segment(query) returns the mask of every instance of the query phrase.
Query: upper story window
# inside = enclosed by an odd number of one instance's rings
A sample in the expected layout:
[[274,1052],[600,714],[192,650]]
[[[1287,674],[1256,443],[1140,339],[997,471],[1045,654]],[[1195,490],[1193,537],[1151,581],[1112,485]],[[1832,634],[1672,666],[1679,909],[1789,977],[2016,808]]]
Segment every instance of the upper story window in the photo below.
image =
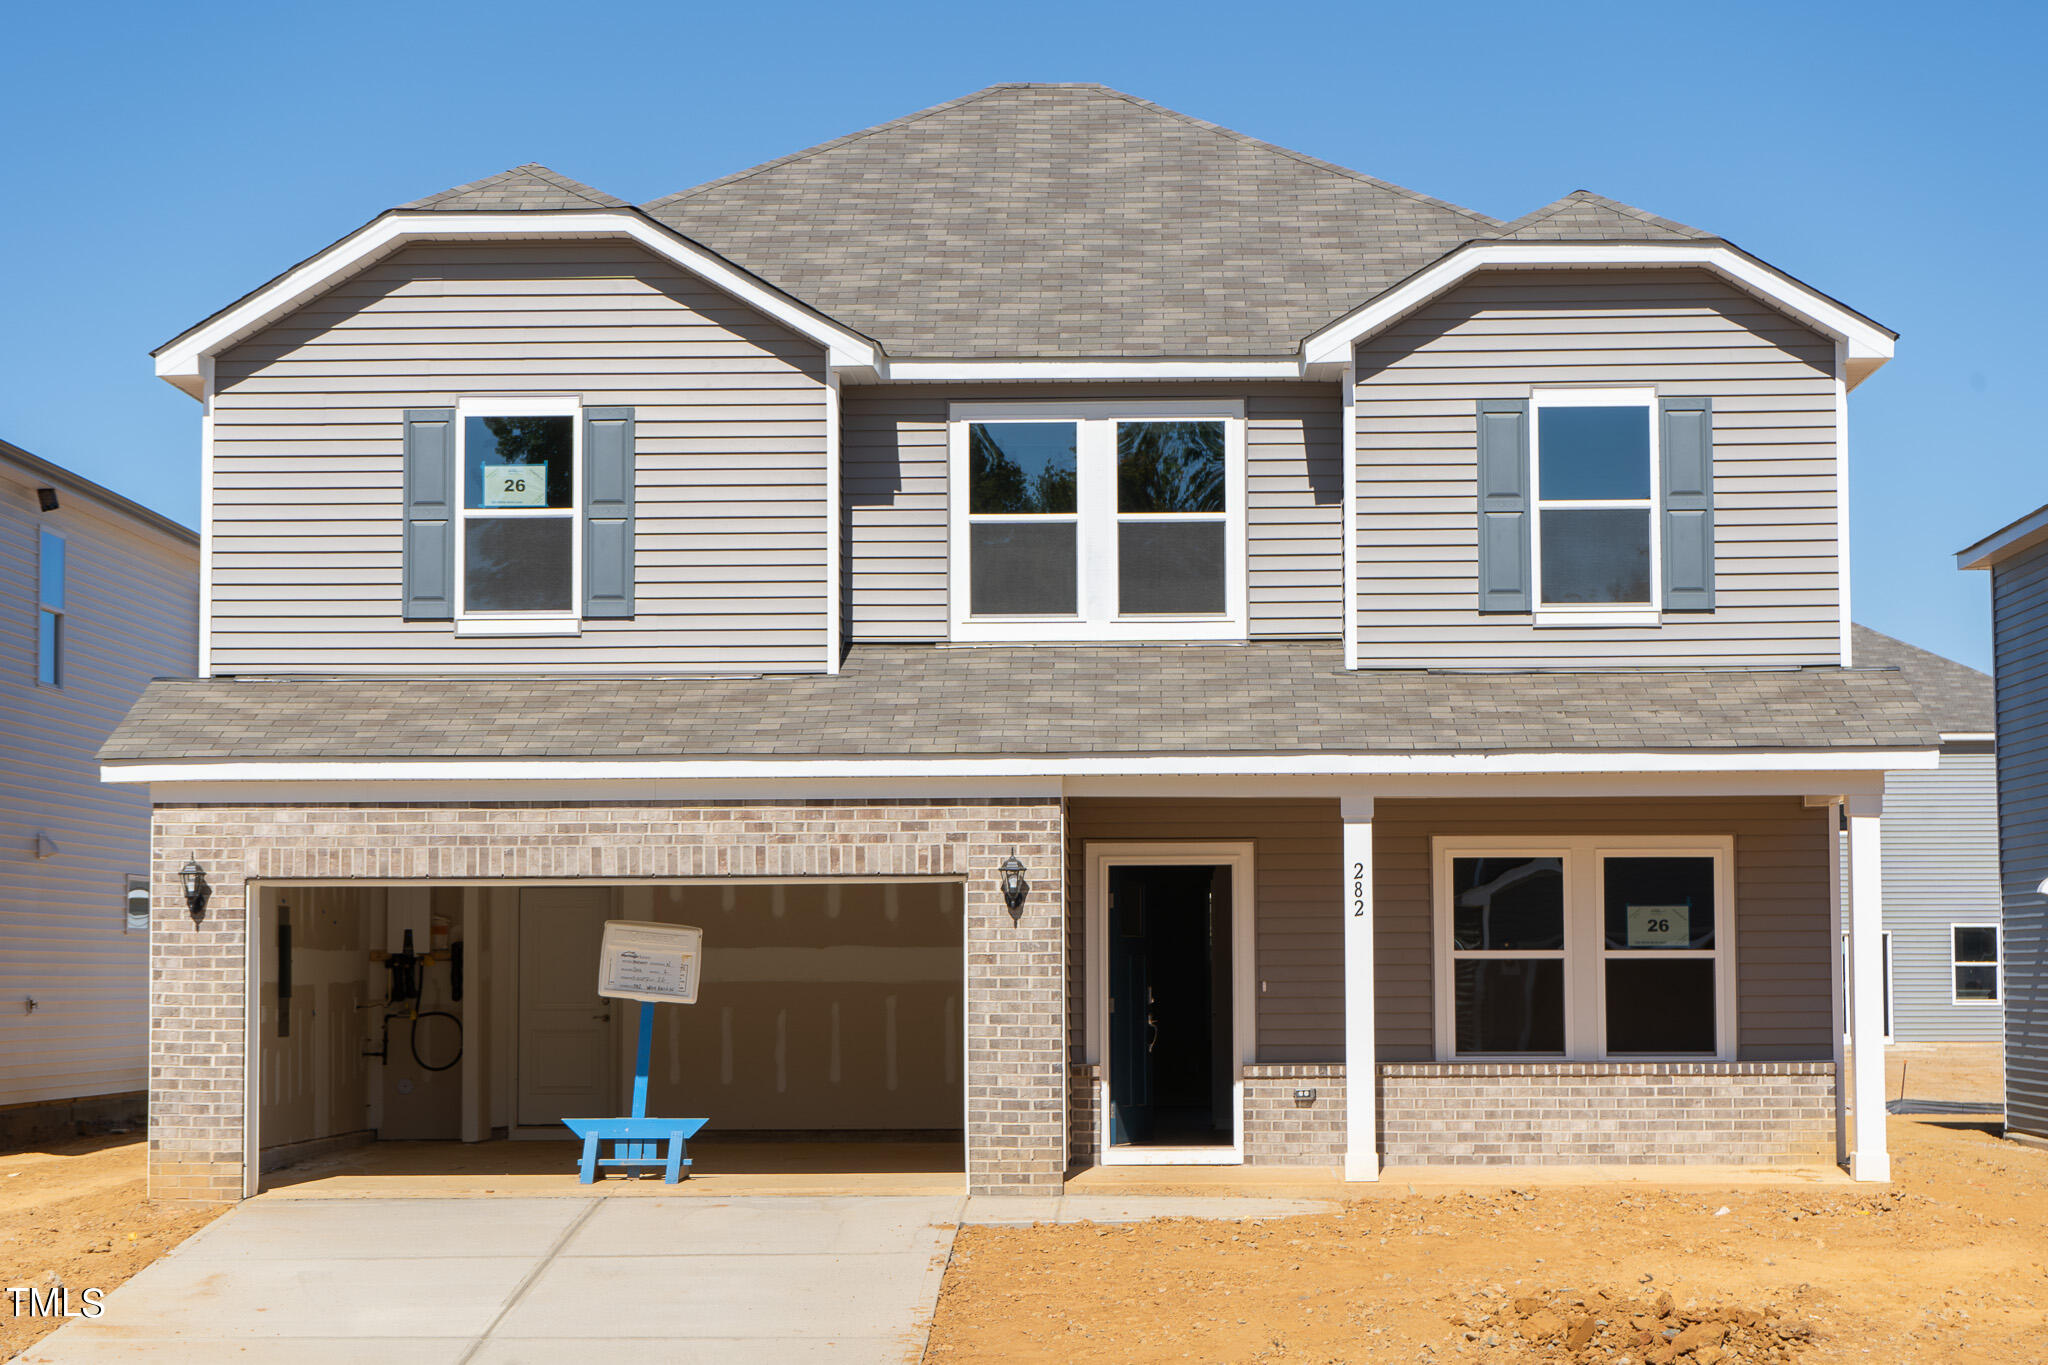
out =
[[1533,541],[1538,610],[1594,614],[1653,613],[1660,598],[1656,515],[1656,396],[1651,390],[1559,390],[1534,393],[1531,462],[1536,524]]
[[459,404],[457,433],[460,480],[459,537],[455,555],[458,615],[465,624],[496,622],[526,630],[553,622],[573,628],[581,595],[581,439],[578,403],[572,399],[473,399]]
[[951,486],[966,495],[951,498],[952,634],[956,640],[1241,639],[1245,633],[1243,405],[1239,402],[1187,402],[954,404],[951,425]]
[[45,528],[40,531],[38,573],[37,656],[37,682],[49,686],[61,686],[66,668],[65,647],[66,579],[66,540],[59,533]]

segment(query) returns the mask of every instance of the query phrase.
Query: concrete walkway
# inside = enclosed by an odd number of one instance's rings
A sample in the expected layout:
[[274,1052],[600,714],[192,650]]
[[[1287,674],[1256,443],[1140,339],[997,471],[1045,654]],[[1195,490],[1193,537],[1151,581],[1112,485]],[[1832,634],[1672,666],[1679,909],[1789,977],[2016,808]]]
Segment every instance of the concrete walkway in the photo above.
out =
[[957,1224],[1144,1220],[1159,1217],[1259,1218],[1328,1210],[1324,1201],[1218,1196],[769,1196],[296,1198],[267,1195],[240,1205],[107,1296],[103,1317],[72,1322],[20,1357],[23,1362],[290,1362],[294,1365],[441,1365],[445,1363],[718,1362],[722,1365],[899,1365],[919,1359]]
[[381,1365],[438,1365],[442,1362],[719,1362],[730,1365],[916,1361],[940,1284],[963,1198],[554,1198],[339,1200],[258,1199],[236,1208],[108,1296],[102,1318],[69,1324],[23,1357],[23,1361],[85,1363],[115,1360],[291,1362],[306,1365],[375,1360]]

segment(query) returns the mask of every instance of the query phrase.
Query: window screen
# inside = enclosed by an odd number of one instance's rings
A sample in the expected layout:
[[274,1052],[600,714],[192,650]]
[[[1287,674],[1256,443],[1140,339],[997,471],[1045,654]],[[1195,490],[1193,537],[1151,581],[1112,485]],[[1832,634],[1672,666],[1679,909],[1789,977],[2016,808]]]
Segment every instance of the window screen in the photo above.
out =
[[1051,615],[1075,613],[1077,605],[1077,567],[1076,524],[1071,520],[1050,520],[1042,522],[1004,521],[970,523],[969,532],[971,564],[970,610],[977,615]]
[[1118,612],[1123,615],[1219,615],[1227,611],[1225,429],[1221,421],[1119,421],[1116,429],[1118,542]]

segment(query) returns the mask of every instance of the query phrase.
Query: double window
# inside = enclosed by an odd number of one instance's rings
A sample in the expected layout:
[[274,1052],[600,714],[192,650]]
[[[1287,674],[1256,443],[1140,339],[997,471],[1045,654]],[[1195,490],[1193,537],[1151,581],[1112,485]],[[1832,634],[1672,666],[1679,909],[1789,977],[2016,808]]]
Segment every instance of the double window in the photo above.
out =
[[1733,1056],[1732,912],[1729,881],[1733,842],[1725,839],[1662,841],[1562,840],[1531,844],[1440,838],[1436,855],[1439,1054],[1449,1058],[1589,1059],[1655,1057],[1717,1058]]
[[1593,616],[1653,613],[1660,596],[1657,516],[1657,405],[1653,390],[1538,390],[1532,397],[1531,477],[1536,518],[1533,552],[1538,611]]
[[573,626],[581,597],[581,427],[579,406],[574,399],[465,399],[458,409],[459,533],[455,556],[458,612],[466,625],[498,622],[524,629],[553,621]]
[[953,638],[961,640],[1242,639],[1245,615],[1243,415],[1240,402],[954,404],[950,436]]
[[39,540],[37,637],[37,682],[52,687],[62,686],[65,670],[66,538],[56,532],[43,527]]
[[1956,1004],[1975,1003],[1995,1003],[2001,998],[2000,983],[2001,958],[2000,929],[1996,923],[1952,924],[1951,929],[1953,1000]]

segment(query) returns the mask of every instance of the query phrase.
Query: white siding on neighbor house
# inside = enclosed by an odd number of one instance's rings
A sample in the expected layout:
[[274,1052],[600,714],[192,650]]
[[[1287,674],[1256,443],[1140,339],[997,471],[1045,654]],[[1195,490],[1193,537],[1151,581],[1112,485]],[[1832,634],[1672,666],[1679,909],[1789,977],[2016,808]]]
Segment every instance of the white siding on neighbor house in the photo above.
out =
[[[1357,347],[1358,653],[1361,667],[1535,667],[1799,665],[1839,663],[1834,346],[1758,300],[1698,271],[1568,271],[1525,277],[1485,271]],[[1477,606],[1476,401],[1526,396],[1533,386],[1655,386],[1662,394],[1713,399],[1716,610],[1669,616],[1661,626],[1536,628],[1527,615],[1481,615]]]
[[976,385],[847,385],[841,392],[848,630],[855,641],[941,641],[947,638],[947,415],[950,402],[976,401],[1242,398],[1246,409],[1248,594],[1253,638],[1334,638],[1342,633],[1341,395],[1332,384],[1269,383],[1253,385]]
[[[148,932],[125,930],[125,877],[149,871],[149,795],[143,788],[101,784],[96,751],[152,676],[190,676],[196,668],[197,546],[64,487],[56,511],[40,512],[35,489],[52,481],[0,459],[0,720],[0,1032],[0,1106],[140,1091],[146,1087]],[[46,527],[65,536],[67,562],[62,685],[52,689],[36,682],[37,592],[40,530]],[[35,857],[37,834],[56,844],[54,856]]]
[[2005,1075],[2008,1130],[2048,1140],[2048,901],[2038,889],[2048,874],[2048,547],[2037,547],[1992,568],[1993,624],[1997,709],[2000,854],[2004,920],[2002,943],[2005,966]]
[[[587,242],[414,245],[390,256],[222,355],[216,362],[212,660],[214,673],[529,672],[558,668],[627,672],[818,671],[825,664],[828,590],[824,356],[822,349],[629,243]],[[626,405],[636,409],[636,617],[586,621],[578,638],[457,638],[450,623],[401,620],[401,411],[450,406],[465,395],[575,394],[587,405]]]

